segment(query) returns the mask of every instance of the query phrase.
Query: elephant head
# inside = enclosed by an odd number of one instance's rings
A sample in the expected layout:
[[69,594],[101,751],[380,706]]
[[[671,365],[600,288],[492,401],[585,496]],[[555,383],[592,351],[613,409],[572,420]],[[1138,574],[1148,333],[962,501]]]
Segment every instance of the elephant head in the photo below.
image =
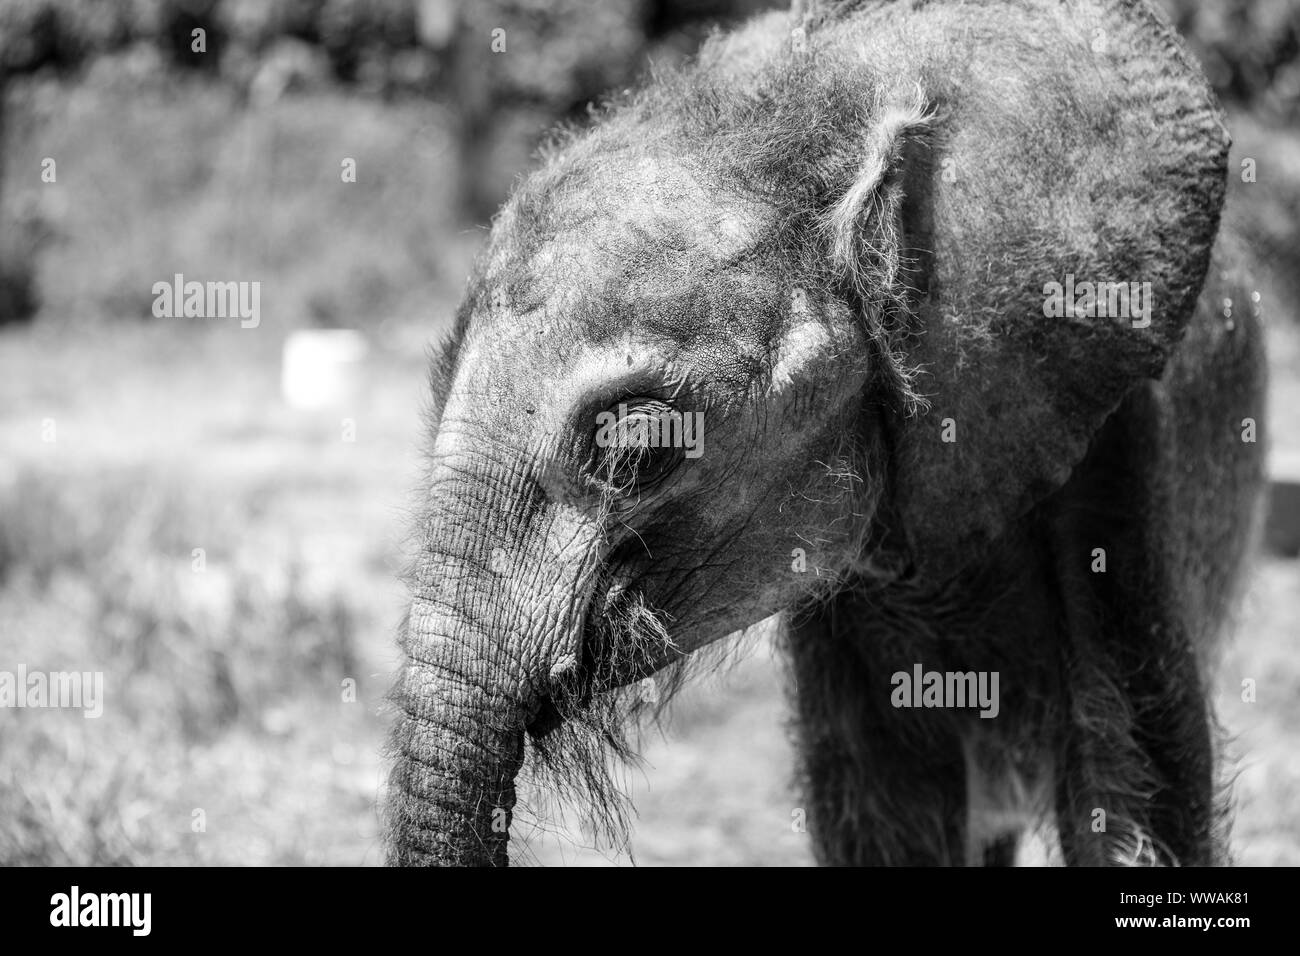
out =
[[503,864],[525,743],[707,644],[854,578],[942,580],[972,561],[1008,522],[1065,482],[1103,421],[1137,380],[1158,375],[1181,335],[1204,277],[1221,204],[1228,141],[1212,96],[1168,27],[1142,4],[1093,1],[1066,15],[1057,5],[933,4],[914,12],[881,6],[793,23],[776,14],[707,45],[693,65],[612,106],[589,131],[559,139],[497,217],[450,336],[434,362],[432,436],[402,675],[388,811],[390,859],[398,863]]

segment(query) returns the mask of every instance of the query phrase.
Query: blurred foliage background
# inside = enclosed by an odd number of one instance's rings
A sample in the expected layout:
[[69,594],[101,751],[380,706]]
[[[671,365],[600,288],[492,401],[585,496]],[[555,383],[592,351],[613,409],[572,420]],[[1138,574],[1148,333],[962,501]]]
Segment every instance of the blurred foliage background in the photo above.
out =
[[[0,136],[7,145],[0,159],[0,214],[7,229],[0,250],[0,323],[32,316],[44,301],[62,313],[70,295],[109,314],[138,312],[136,268],[153,269],[153,249],[140,247],[138,261],[111,278],[83,274],[77,288],[54,291],[41,270],[40,252],[52,248],[66,209],[48,208],[28,176],[7,185],[14,169],[31,170],[32,128],[62,123],[67,131],[52,143],[92,160],[108,126],[118,131],[123,154],[107,160],[150,164],[157,177],[141,178],[153,212],[163,213],[167,199],[186,204],[223,171],[293,155],[289,137],[313,138],[325,153],[321,117],[338,110],[329,123],[408,168],[383,167],[403,191],[420,183],[430,151],[444,152],[455,183],[448,212],[467,225],[487,223],[547,128],[561,120],[579,120],[602,94],[631,84],[653,63],[674,63],[691,53],[708,31],[781,4],[763,0],[188,0],[3,0],[0,4]],[[1294,129],[1300,119],[1300,5],[1293,0],[1161,0],[1230,108],[1261,124]],[[291,312],[328,326],[357,299],[373,303],[434,274],[427,262],[404,262],[390,247],[429,236],[390,236],[375,245],[374,263],[353,263],[343,272],[350,291],[324,292]],[[1277,217],[1278,193],[1269,192],[1273,211],[1252,218],[1252,229],[1271,256],[1296,255],[1295,216]],[[206,131],[218,144],[172,164],[149,148],[146,126],[171,106],[178,115],[164,125],[170,141],[201,142]],[[1285,173],[1292,188],[1281,204],[1294,214],[1300,179],[1292,166]],[[254,184],[284,195],[273,168]],[[85,113],[69,112],[63,93],[73,89]],[[313,242],[282,251],[308,258]],[[341,281],[326,256],[316,266]],[[372,225],[393,222],[381,205]],[[245,204],[262,204],[253,192],[240,192]],[[148,230],[170,248],[169,231]],[[142,196],[118,196],[139,210]],[[195,50],[194,30],[204,32],[202,51]],[[100,202],[112,202],[102,180]]]
[[[425,344],[445,327],[490,217],[549,125],[585,117],[590,102],[692,52],[708,31],[777,4],[755,0],[0,0],[0,634],[0,669],[104,671],[106,714],[95,721],[64,711],[0,711],[0,863],[378,863],[375,799],[382,782],[383,699],[396,664],[410,488],[416,487]],[[648,739],[645,767],[628,775],[641,820],[628,853],[590,846],[574,815],[524,787],[517,858],[550,862],[808,863],[807,839],[789,826],[796,802],[778,666],[763,647],[725,675],[690,687],[674,706],[670,740]],[[1250,239],[1270,329],[1274,448],[1300,453],[1300,309],[1300,4],[1283,0],[1163,0],[1229,108],[1236,164],[1255,160],[1256,182],[1230,176],[1229,222]],[[1294,560],[1262,559],[1215,697],[1239,758],[1237,850],[1246,863],[1300,863],[1300,659],[1294,654],[1300,583]],[[360,328],[371,344],[359,393],[342,407],[314,413],[287,406],[278,391],[282,341],[295,328]],[[262,282],[262,325],[152,318],[152,284],[174,275]],[[1239,700],[1242,677],[1259,678],[1259,704]],[[356,160],[356,183],[341,181],[341,161]],[[56,161],[55,181],[41,179],[45,159]]]

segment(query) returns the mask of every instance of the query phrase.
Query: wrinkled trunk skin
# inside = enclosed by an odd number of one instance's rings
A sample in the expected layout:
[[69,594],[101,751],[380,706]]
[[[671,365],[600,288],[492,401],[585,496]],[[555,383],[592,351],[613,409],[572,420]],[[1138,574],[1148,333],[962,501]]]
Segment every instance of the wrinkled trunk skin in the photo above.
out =
[[577,665],[583,622],[602,555],[603,523],[586,509],[550,499],[540,479],[555,450],[527,440],[513,446],[500,437],[510,435],[525,411],[498,399],[486,400],[481,381],[499,381],[513,373],[490,368],[495,352],[483,359],[464,355],[441,410],[423,493],[429,509],[420,527],[423,551],[412,576],[412,601],[403,639],[406,665],[393,696],[399,714],[392,741],[393,759],[386,802],[386,841],[389,863],[405,865],[506,865],[510,823],[515,803],[514,781],[523,763],[526,722],[537,715],[557,677]]
[[388,863],[397,865],[506,866],[509,826],[515,802],[514,780],[522,763],[524,742],[520,684],[502,643],[481,628],[472,609],[456,603],[470,593],[491,593],[461,576],[457,585],[455,571],[464,571],[468,563],[453,566],[447,561],[430,576],[439,583],[413,601],[405,642],[407,661],[395,698],[401,712],[394,736],[395,762],[391,771],[387,813]]

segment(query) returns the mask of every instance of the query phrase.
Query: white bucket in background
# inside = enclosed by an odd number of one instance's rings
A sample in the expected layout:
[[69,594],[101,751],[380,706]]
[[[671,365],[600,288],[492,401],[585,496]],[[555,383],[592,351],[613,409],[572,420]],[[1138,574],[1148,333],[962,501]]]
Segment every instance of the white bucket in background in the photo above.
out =
[[361,364],[368,351],[368,342],[360,332],[353,330],[299,330],[291,333],[283,343],[281,389],[285,403],[294,409],[311,410],[345,407],[354,403],[361,393]]

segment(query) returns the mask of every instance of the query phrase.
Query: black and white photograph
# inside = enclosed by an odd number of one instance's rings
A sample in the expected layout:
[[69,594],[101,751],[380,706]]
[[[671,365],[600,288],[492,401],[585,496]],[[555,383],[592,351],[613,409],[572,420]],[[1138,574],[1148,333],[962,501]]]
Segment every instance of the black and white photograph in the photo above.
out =
[[[1300,3],[1277,0],[0,0],[0,863],[61,886],[34,922],[148,935],[148,907],[108,893],[122,868],[809,867],[1229,868],[1201,897],[1166,875],[1163,898],[1109,892],[1087,910],[1116,937],[1140,917],[1242,939],[1251,910],[1231,872],[1300,864]],[[58,867],[105,874],[103,885],[58,875]]]

